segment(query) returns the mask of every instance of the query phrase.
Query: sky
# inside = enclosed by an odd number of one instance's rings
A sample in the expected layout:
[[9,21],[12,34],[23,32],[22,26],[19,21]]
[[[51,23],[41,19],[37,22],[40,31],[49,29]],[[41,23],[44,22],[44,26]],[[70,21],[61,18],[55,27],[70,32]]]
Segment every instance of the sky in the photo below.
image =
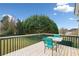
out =
[[17,18],[18,20],[18,18],[22,20],[24,20],[29,17],[33,15],[46,15],[47,16],[57,24],[58,28],[65,28],[69,29],[73,28],[77,28],[77,24],[75,20],[74,22],[75,17],[74,12],[74,3],[3,3],[1,4],[0,2],[0,17],[2,17],[4,15],[8,14],[13,16]]

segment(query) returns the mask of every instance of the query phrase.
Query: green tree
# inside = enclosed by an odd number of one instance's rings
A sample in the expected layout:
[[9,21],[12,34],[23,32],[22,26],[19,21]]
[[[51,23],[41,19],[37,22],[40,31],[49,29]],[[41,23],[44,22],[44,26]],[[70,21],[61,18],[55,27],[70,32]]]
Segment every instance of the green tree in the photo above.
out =
[[26,34],[27,33],[58,33],[58,28],[55,22],[52,20],[47,16],[41,16],[35,15],[33,16],[32,16],[26,19],[23,24],[25,25],[23,25],[25,29]]
[[12,18],[11,20],[9,16],[4,16],[1,21],[2,25],[3,23],[2,31],[3,29],[2,35],[12,35],[16,34],[16,24],[14,20]]
[[18,19],[16,24],[17,34],[19,35],[24,34],[23,26],[23,22],[19,19]]

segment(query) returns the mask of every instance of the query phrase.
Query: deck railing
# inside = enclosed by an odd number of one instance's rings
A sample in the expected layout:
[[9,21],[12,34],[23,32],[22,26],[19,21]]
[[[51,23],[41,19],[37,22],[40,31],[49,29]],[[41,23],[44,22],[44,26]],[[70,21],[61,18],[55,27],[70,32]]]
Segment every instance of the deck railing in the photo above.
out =
[[[0,37],[0,55],[4,55],[13,51],[15,51],[22,48],[26,47],[27,46],[32,44],[28,43],[31,42],[31,40],[39,40],[37,42],[41,41],[41,40],[43,36],[44,35],[48,36],[52,36],[52,34],[47,33],[43,33],[41,34],[33,34],[25,35],[11,36],[4,37]],[[58,43],[60,44],[65,45],[72,47],[79,48],[79,37],[77,36],[71,36],[61,35],[62,39],[63,38],[62,42]],[[26,41],[28,40],[28,42]],[[34,42],[32,42],[32,43],[33,43]]]
[[79,36],[72,36],[66,35],[62,35],[63,39],[63,42],[62,40],[61,44],[66,45],[72,47],[79,48]]
[[[13,51],[15,51],[19,49],[23,48],[29,45],[33,44],[32,43],[39,42],[41,39],[40,38],[40,34],[30,34],[28,35],[22,35],[14,36],[0,37],[0,55],[4,55]],[[34,42],[30,40],[39,40]],[[33,42],[31,43],[30,43],[28,42]]]

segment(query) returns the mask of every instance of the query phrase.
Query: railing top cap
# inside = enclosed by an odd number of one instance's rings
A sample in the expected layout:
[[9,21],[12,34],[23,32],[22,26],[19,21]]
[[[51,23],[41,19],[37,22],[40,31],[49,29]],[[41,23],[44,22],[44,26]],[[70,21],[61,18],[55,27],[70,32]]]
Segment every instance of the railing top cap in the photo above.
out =
[[[38,35],[54,35],[51,33],[39,33],[37,34],[32,34],[22,35],[12,36],[0,37],[0,39],[14,38],[23,37],[35,36]],[[79,36],[69,35],[63,35],[59,34],[62,36],[66,36],[73,37],[71,36],[75,37],[79,37]]]

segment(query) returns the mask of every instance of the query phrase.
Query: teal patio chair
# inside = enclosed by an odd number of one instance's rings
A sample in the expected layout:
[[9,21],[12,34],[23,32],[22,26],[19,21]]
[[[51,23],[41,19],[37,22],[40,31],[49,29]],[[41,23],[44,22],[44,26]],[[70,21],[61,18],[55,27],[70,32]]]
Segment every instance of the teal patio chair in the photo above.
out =
[[[51,37],[59,38],[62,36],[59,34],[53,34],[53,36]],[[59,45],[60,42],[56,43],[57,47],[56,45],[57,49],[59,46],[61,48]]]
[[47,37],[45,37],[44,39],[43,37],[44,47],[45,45],[44,50],[44,54],[47,47],[48,48],[52,49],[52,56],[53,54],[53,49],[56,45],[53,41],[53,40]]

